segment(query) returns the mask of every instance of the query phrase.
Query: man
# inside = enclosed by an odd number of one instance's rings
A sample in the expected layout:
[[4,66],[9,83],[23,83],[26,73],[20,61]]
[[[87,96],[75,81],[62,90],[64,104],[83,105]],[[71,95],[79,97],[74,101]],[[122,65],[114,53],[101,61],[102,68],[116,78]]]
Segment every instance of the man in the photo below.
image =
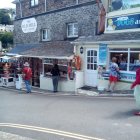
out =
[[30,81],[32,77],[32,70],[29,66],[29,63],[27,62],[25,62],[24,67],[22,73],[23,71],[23,77],[25,84],[26,88],[26,92],[29,93],[31,93],[31,86]]
[[58,84],[60,73],[59,66],[58,68],[57,62],[54,62],[53,67],[51,71],[52,77],[53,86],[53,90],[54,92],[58,92],[57,87],[58,89]]
[[[136,101],[137,106],[140,108],[140,69],[139,67],[136,71],[136,80],[132,83],[131,88],[132,90],[135,86],[134,92],[134,96]],[[136,115],[140,116],[140,111],[136,112],[133,114]]]

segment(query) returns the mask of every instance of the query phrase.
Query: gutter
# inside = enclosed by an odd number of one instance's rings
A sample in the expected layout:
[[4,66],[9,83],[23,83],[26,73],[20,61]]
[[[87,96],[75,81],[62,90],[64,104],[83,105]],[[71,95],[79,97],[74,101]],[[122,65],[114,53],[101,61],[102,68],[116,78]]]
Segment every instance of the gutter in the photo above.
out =
[[140,43],[140,40],[127,40],[123,41],[125,40],[122,40],[118,41],[79,41],[71,42],[71,44],[78,45],[86,45],[99,44],[115,44],[113,45],[118,44],[133,44]]

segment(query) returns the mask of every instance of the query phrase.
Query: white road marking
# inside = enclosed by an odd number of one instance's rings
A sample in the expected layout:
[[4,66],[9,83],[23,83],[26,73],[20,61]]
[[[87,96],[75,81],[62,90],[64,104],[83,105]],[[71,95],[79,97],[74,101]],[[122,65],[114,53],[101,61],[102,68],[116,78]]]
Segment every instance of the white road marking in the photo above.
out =
[[6,123],[0,123],[0,126],[3,127],[7,127],[18,128],[31,130],[47,133],[49,133],[62,136],[69,137],[76,139],[83,140],[105,140],[103,139],[98,138],[94,137],[91,137],[87,136],[74,133],[67,132],[53,129],[46,128],[33,126],[25,125],[18,124]]

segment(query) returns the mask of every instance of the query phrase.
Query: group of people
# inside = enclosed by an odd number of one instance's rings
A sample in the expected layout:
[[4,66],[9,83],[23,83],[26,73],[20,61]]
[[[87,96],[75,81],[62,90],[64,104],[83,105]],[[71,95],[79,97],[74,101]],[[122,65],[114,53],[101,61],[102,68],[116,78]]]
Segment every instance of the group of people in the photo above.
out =
[[[25,83],[26,88],[26,92],[29,93],[31,93],[31,86],[32,72],[32,68],[31,70],[30,66],[28,62],[25,62],[24,67],[22,71],[22,76]],[[53,67],[51,71],[52,77],[53,88],[53,92],[57,92],[58,90],[58,79],[59,81],[60,72],[59,68],[56,62],[54,62]]]
[[[107,90],[109,92],[113,92],[116,84],[119,79],[119,68],[117,63],[117,59],[118,58],[114,57],[113,56],[112,61],[109,68],[110,69],[109,76],[109,82]],[[130,88],[131,89],[135,88],[134,89],[134,95],[136,100],[136,104],[140,107],[140,68],[138,68],[136,72],[136,79],[132,84]],[[138,115],[140,116],[140,112],[137,112],[133,114]]]

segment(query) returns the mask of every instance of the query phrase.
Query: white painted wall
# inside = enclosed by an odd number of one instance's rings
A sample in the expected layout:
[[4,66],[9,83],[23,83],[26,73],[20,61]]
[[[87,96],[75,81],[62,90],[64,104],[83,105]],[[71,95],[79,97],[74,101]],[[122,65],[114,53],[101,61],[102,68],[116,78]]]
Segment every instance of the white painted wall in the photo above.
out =
[[84,72],[82,71],[76,71],[75,74],[75,92],[77,92],[77,89],[83,87],[84,85]]
[[[75,80],[59,80],[58,87],[58,91],[71,92],[75,92]],[[52,78],[40,76],[40,88],[43,89],[53,91],[53,89]]]
[[[130,87],[132,83],[123,82],[119,81],[121,82],[117,82],[115,89],[116,90],[130,90]],[[99,80],[98,85],[98,89],[101,90],[107,89],[109,81],[108,80],[100,79]]]

